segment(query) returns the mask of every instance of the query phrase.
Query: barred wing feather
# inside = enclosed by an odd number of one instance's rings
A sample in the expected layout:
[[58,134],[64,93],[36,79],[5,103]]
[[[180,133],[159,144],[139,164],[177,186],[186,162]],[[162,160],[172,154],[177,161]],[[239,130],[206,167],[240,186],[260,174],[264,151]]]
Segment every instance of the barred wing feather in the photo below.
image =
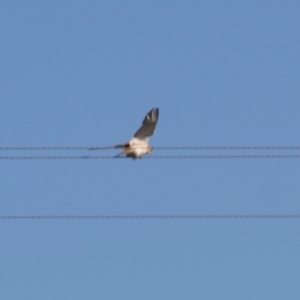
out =
[[139,129],[134,135],[134,138],[144,141],[148,141],[150,137],[154,134],[159,115],[159,109],[157,108],[156,109],[152,109],[150,112],[148,112],[143,121],[142,125]]

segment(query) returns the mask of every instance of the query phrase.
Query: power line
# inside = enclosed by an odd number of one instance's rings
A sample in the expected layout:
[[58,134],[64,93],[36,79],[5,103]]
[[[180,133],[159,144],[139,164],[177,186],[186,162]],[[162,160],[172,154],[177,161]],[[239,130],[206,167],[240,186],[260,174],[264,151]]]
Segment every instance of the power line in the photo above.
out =
[[92,219],[101,220],[123,220],[134,219],[136,220],[141,219],[178,219],[300,219],[300,214],[228,214],[230,215],[222,214],[190,214],[186,215],[0,215],[0,220],[94,220]]
[[[157,146],[152,149],[161,150],[284,150],[282,151],[291,150],[300,150],[300,146]],[[19,147],[12,147],[9,146],[5,147],[0,147],[0,150],[5,151],[68,151],[91,150],[108,150],[115,149],[115,146],[94,147],[86,146],[56,146],[58,147],[48,146],[36,147],[32,146],[26,147],[21,146]]]
[[[142,159],[300,159],[300,154],[297,155],[169,155],[161,156],[153,155],[143,157]],[[90,160],[95,160],[116,159],[128,159],[127,157],[121,156],[115,157],[117,156],[103,156],[98,156],[0,156],[0,160]]]
[[[158,150],[300,150],[300,146],[156,146],[158,147],[153,147],[153,149]],[[91,147],[87,150],[101,150],[114,149],[113,145],[112,147]]]
[[[14,150],[21,151],[37,151],[52,150],[50,151],[57,150],[88,150],[92,147],[72,147],[74,146],[66,147],[62,146],[54,147],[48,146],[36,147],[32,146],[26,147],[20,146],[22,147],[12,147],[8,146],[6,147],[0,147],[0,150],[9,151],[16,151]],[[102,147],[102,150],[107,149],[111,149],[111,147]]]

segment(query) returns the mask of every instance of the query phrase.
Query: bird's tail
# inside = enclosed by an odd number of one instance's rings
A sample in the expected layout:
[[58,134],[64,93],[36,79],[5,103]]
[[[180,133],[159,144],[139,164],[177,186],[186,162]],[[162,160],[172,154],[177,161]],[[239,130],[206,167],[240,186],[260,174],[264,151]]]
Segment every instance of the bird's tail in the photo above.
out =
[[123,143],[125,144],[121,144],[113,146],[111,147],[113,148],[128,148],[130,146],[129,143]]
[[130,144],[128,143],[123,143],[125,144],[121,144],[113,146],[113,148],[123,148],[124,150],[115,156],[115,158],[119,157],[125,154],[126,154],[126,149],[129,148]]
[[121,148],[125,148],[129,147],[129,143],[125,143],[123,144],[115,145],[111,146],[101,147],[92,147],[87,150],[101,150],[112,149]]

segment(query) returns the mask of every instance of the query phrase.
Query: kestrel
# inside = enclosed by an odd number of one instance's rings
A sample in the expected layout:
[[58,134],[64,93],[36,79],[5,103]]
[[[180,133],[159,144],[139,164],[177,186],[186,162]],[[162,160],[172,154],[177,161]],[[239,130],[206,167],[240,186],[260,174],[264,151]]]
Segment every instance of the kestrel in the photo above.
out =
[[153,148],[149,145],[149,141],[150,137],[154,134],[159,115],[159,108],[154,108],[149,112],[148,112],[143,121],[142,125],[139,129],[134,135],[128,143],[117,145],[113,148],[124,148],[124,150],[116,156],[124,155],[123,154],[134,159],[140,158],[144,155],[149,154],[153,151]]

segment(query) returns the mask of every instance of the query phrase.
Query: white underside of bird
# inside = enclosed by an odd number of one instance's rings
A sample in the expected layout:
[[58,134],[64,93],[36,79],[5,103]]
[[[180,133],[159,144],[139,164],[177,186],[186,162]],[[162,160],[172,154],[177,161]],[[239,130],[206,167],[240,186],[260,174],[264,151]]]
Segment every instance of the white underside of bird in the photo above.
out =
[[133,137],[129,143],[129,147],[128,148],[124,150],[124,154],[130,155],[130,156],[135,158],[139,158],[146,154],[148,154],[152,152],[152,149],[147,142],[139,140]]

